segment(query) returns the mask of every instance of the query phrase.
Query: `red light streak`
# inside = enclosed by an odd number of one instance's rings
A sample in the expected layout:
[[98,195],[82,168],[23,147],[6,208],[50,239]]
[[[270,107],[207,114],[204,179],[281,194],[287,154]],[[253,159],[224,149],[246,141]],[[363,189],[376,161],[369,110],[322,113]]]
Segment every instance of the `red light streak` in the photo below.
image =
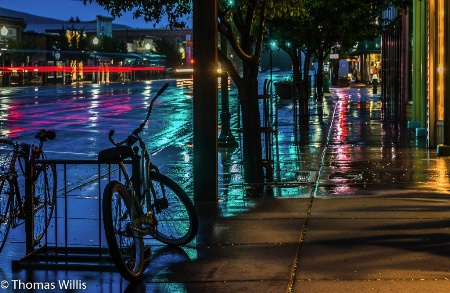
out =
[[89,73],[96,72],[109,72],[113,73],[118,72],[127,73],[125,72],[140,71],[164,71],[164,67],[142,67],[120,66],[86,66],[73,68],[69,66],[19,66],[17,67],[0,67],[0,70],[7,73],[10,72],[14,72],[21,73],[26,72],[30,73],[51,72],[63,72],[70,73],[74,70],[77,72]]

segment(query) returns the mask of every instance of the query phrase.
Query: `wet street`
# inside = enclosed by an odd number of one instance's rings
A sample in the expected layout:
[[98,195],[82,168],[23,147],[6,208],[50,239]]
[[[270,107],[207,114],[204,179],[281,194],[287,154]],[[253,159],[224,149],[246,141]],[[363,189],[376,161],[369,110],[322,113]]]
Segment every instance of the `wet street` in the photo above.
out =
[[[90,261],[94,268],[46,270],[41,267],[13,270],[10,262],[24,257],[25,249],[23,225],[11,231],[8,240],[1,254],[0,280],[7,280],[11,286],[15,280],[32,283],[74,280],[72,290],[95,292],[248,292],[260,286],[261,292],[283,292],[291,281],[292,269],[298,259],[302,241],[297,240],[305,231],[314,198],[324,205],[334,199],[351,199],[360,200],[393,196],[406,198],[418,193],[441,196],[445,206],[450,188],[449,161],[446,157],[437,157],[435,149],[426,149],[425,137],[416,137],[414,131],[393,121],[384,121],[380,96],[372,94],[371,88],[362,86],[347,88],[332,88],[321,104],[311,98],[308,103],[309,120],[306,124],[296,124],[298,111],[290,100],[272,99],[269,123],[277,130],[271,148],[274,161],[274,182],[270,184],[272,196],[261,199],[245,198],[240,149],[219,149],[219,202],[213,207],[196,203],[200,216],[200,230],[197,238],[187,246],[175,249],[151,240],[152,252],[151,263],[141,284],[134,285],[124,281],[116,271],[101,272],[95,269],[96,261]],[[59,87],[2,88],[0,95],[0,136],[33,143],[35,132],[41,128],[57,130],[57,139],[43,145],[49,159],[96,159],[98,151],[111,146],[108,140],[108,131],[114,129],[118,141],[135,128],[144,116],[150,99],[166,81],[170,86],[155,105],[148,125],[143,132],[154,162],[162,172],[181,184],[192,197],[192,88],[189,80],[162,80],[130,84],[90,85]],[[56,219],[52,221],[47,242],[53,246],[104,247],[105,243],[98,209],[103,182],[94,181],[96,169],[82,164],[69,165],[68,170],[58,169],[58,197]],[[232,89],[230,97],[231,126],[236,139],[240,141],[236,96]],[[282,205],[280,210],[272,210],[270,204],[275,200]],[[9,286],[3,292],[21,292]],[[287,265],[278,266],[280,260],[286,260]],[[286,218],[290,221],[288,226],[284,225]]]

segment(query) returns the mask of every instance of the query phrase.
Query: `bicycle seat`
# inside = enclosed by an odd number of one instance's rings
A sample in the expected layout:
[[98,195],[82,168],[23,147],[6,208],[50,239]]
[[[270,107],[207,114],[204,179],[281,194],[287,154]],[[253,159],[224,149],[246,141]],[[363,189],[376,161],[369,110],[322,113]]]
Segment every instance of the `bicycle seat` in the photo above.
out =
[[56,132],[54,131],[48,131],[44,129],[41,129],[36,133],[35,138],[36,138],[42,141],[53,140],[56,136]]
[[98,159],[99,163],[118,163],[122,161],[127,158],[131,157],[135,154],[134,153],[131,146],[119,146],[111,148],[110,148],[100,151],[98,155]]

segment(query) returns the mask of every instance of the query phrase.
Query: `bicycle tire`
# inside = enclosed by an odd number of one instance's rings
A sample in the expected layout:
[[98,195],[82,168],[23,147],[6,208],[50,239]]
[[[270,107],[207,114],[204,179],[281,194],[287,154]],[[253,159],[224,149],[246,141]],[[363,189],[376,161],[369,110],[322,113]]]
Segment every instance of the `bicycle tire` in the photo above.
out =
[[110,255],[117,269],[124,279],[133,282],[140,279],[145,267],[144,260],[144,255],[145,249],[142,235],[129,227],[132,221],[130,217],[132,209],[135,209],[133,214],[137,214],[137,209],[132,203],[132,198],[123,184],[117,181],[111,181],[106,186],[104,190],[102,202],[104,228]]
[[161,200],[162,196],[162,190],[164,187],[167,204],[154,203],[154,197],[151,196],[153,213],[157,221],[156,231],[152,235],[154,238],[166,244],[173,245],[184,245],[192,241],[196,235],[198,230],[198,218],[196,210],[192,202],[184,190],[170,178],[158,172],[150,171],[149,175],[152,188],[152,192],[156,192],[156,196],[157,200]]
[[13,197],[12,192],[11,185],[6,176],[2,176],[0,179],[0,252],[1,252],[6,242],[7,237],[11,226],[12,216],[12,201]]
[[33,201],[34,219],[34,238],[36,242],[39,242],[45,234],[50,223],[52,216],[56,200],[56,183],[57,181],[56,168],[55,164],[39,164],[34,189]]

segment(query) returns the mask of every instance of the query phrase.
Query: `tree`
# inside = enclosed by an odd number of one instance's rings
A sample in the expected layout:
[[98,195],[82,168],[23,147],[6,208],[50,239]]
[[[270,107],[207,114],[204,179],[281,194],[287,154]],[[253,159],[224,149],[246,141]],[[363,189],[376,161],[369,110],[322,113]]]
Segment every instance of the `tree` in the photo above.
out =
[[[261,1],[253,0],[249,1],[239,0],[237,1],[219,1],[219,32],[226,37],[235,53],[242,60],[242,73],[233,65],[225,52],[219,51],[219,61],[225,66],[236,85],[242,110],[243,136],[244,173],[246,182],[259,184],[263,182],[264,174],[262,156],[261,140],[260,117],[258,101],[258,74],[264,37],[266,20],[274,17],[278,17],[285,13],[296,17],[300,12],[299,5],[302,1],[275,1],[265,0]],[[255,193],[260,194],[262,190],[256,187]]]
[[[219,61],[227,70],[237,87],[242,112],[243,132],[244,177],[246,182],[255,186],[252,190],[254,195],[260,195],[262,191],[261,185],[264,181],[261,141],[260,117],[258,101],[258,72],[262,49],[266,19],[279,16],[288,13],[292,16],[297,16],[301,13],[300,6],[302,0],[218,0],[219,6],[218,16],[219,32],[225,36],[235,53],[242,60],[242,71],[234,66],[233,62],[226,53],[219,50]],[[143,16],[146,21],[160,21],[163,15],[167,15],[170,28],[183,27],[186,23],[180,18],[191,11],[191,1],[187,0],[144,1],[140,0],[84,0],[85,4],[95,2],[107,9],[114,16],[120,16],[123,11],[133,11],[134,17]]]
[[58,31],[58,35],[54,41],[53,40],[52,48],[54,49],[61,50],[65,51],[70,49],[70,45],[69,40],[66,33],[67,33],[67,30],[62,26],[61,30]]
[[181,57],[181,53],[165,38],[160,38],[154,40],[156,51],[156,53],[161,54],[166,56],[166,66],[169,67],[174,68],[179,66],[180,65]]
[[[271,33],[280,43],[280,48],[284,50],[290,55],[293,62],[294,70],[294,81],[297,74],[298,69],[298,56],[295,55],[298,47],[304,52],[307,60],[314,54],[318,61],[318,73],[317,86],[319,97],[321,97],[323,90],[323,77],[322,75],[324,58],[329,54],[331,49],[337,46],[344,52],[353,46],[359,41],[368,40],[372,39],[381,34],[381,12],[391,6],[400,6],[405,1],[397,0],[378,0],[366,1],[352,0],[340,1],[338,6],[334,0],[303,0],[302,4],[303,14],[299,17],[294,17],[284,16],[271,20],[268,26]],[[304,72],[305,78],[309,69],[309,63],[305,61]]]
[[9,39],[8,44],[9,48],[11,52],[10,56],[11,60],[14,60],[14,62],[26,64],[28,62],[29,56],[33,54],[32,50],[33,51],[36,47],[36,44],[27,40],[26,40]]
[[191,0],[116,0],[83,0],[84,4],[89,3],[97,3],[102,6],[114,16],[120,17],[124,11],[133,11],[133,17],[136,18],[143,17],[145,21],[158,23],[161,22],[163,16],[167,16],[168,18],[170,28],[184,28],[186,25],[186,21],[182,19],[183,16],[190,15],[191,11]]

